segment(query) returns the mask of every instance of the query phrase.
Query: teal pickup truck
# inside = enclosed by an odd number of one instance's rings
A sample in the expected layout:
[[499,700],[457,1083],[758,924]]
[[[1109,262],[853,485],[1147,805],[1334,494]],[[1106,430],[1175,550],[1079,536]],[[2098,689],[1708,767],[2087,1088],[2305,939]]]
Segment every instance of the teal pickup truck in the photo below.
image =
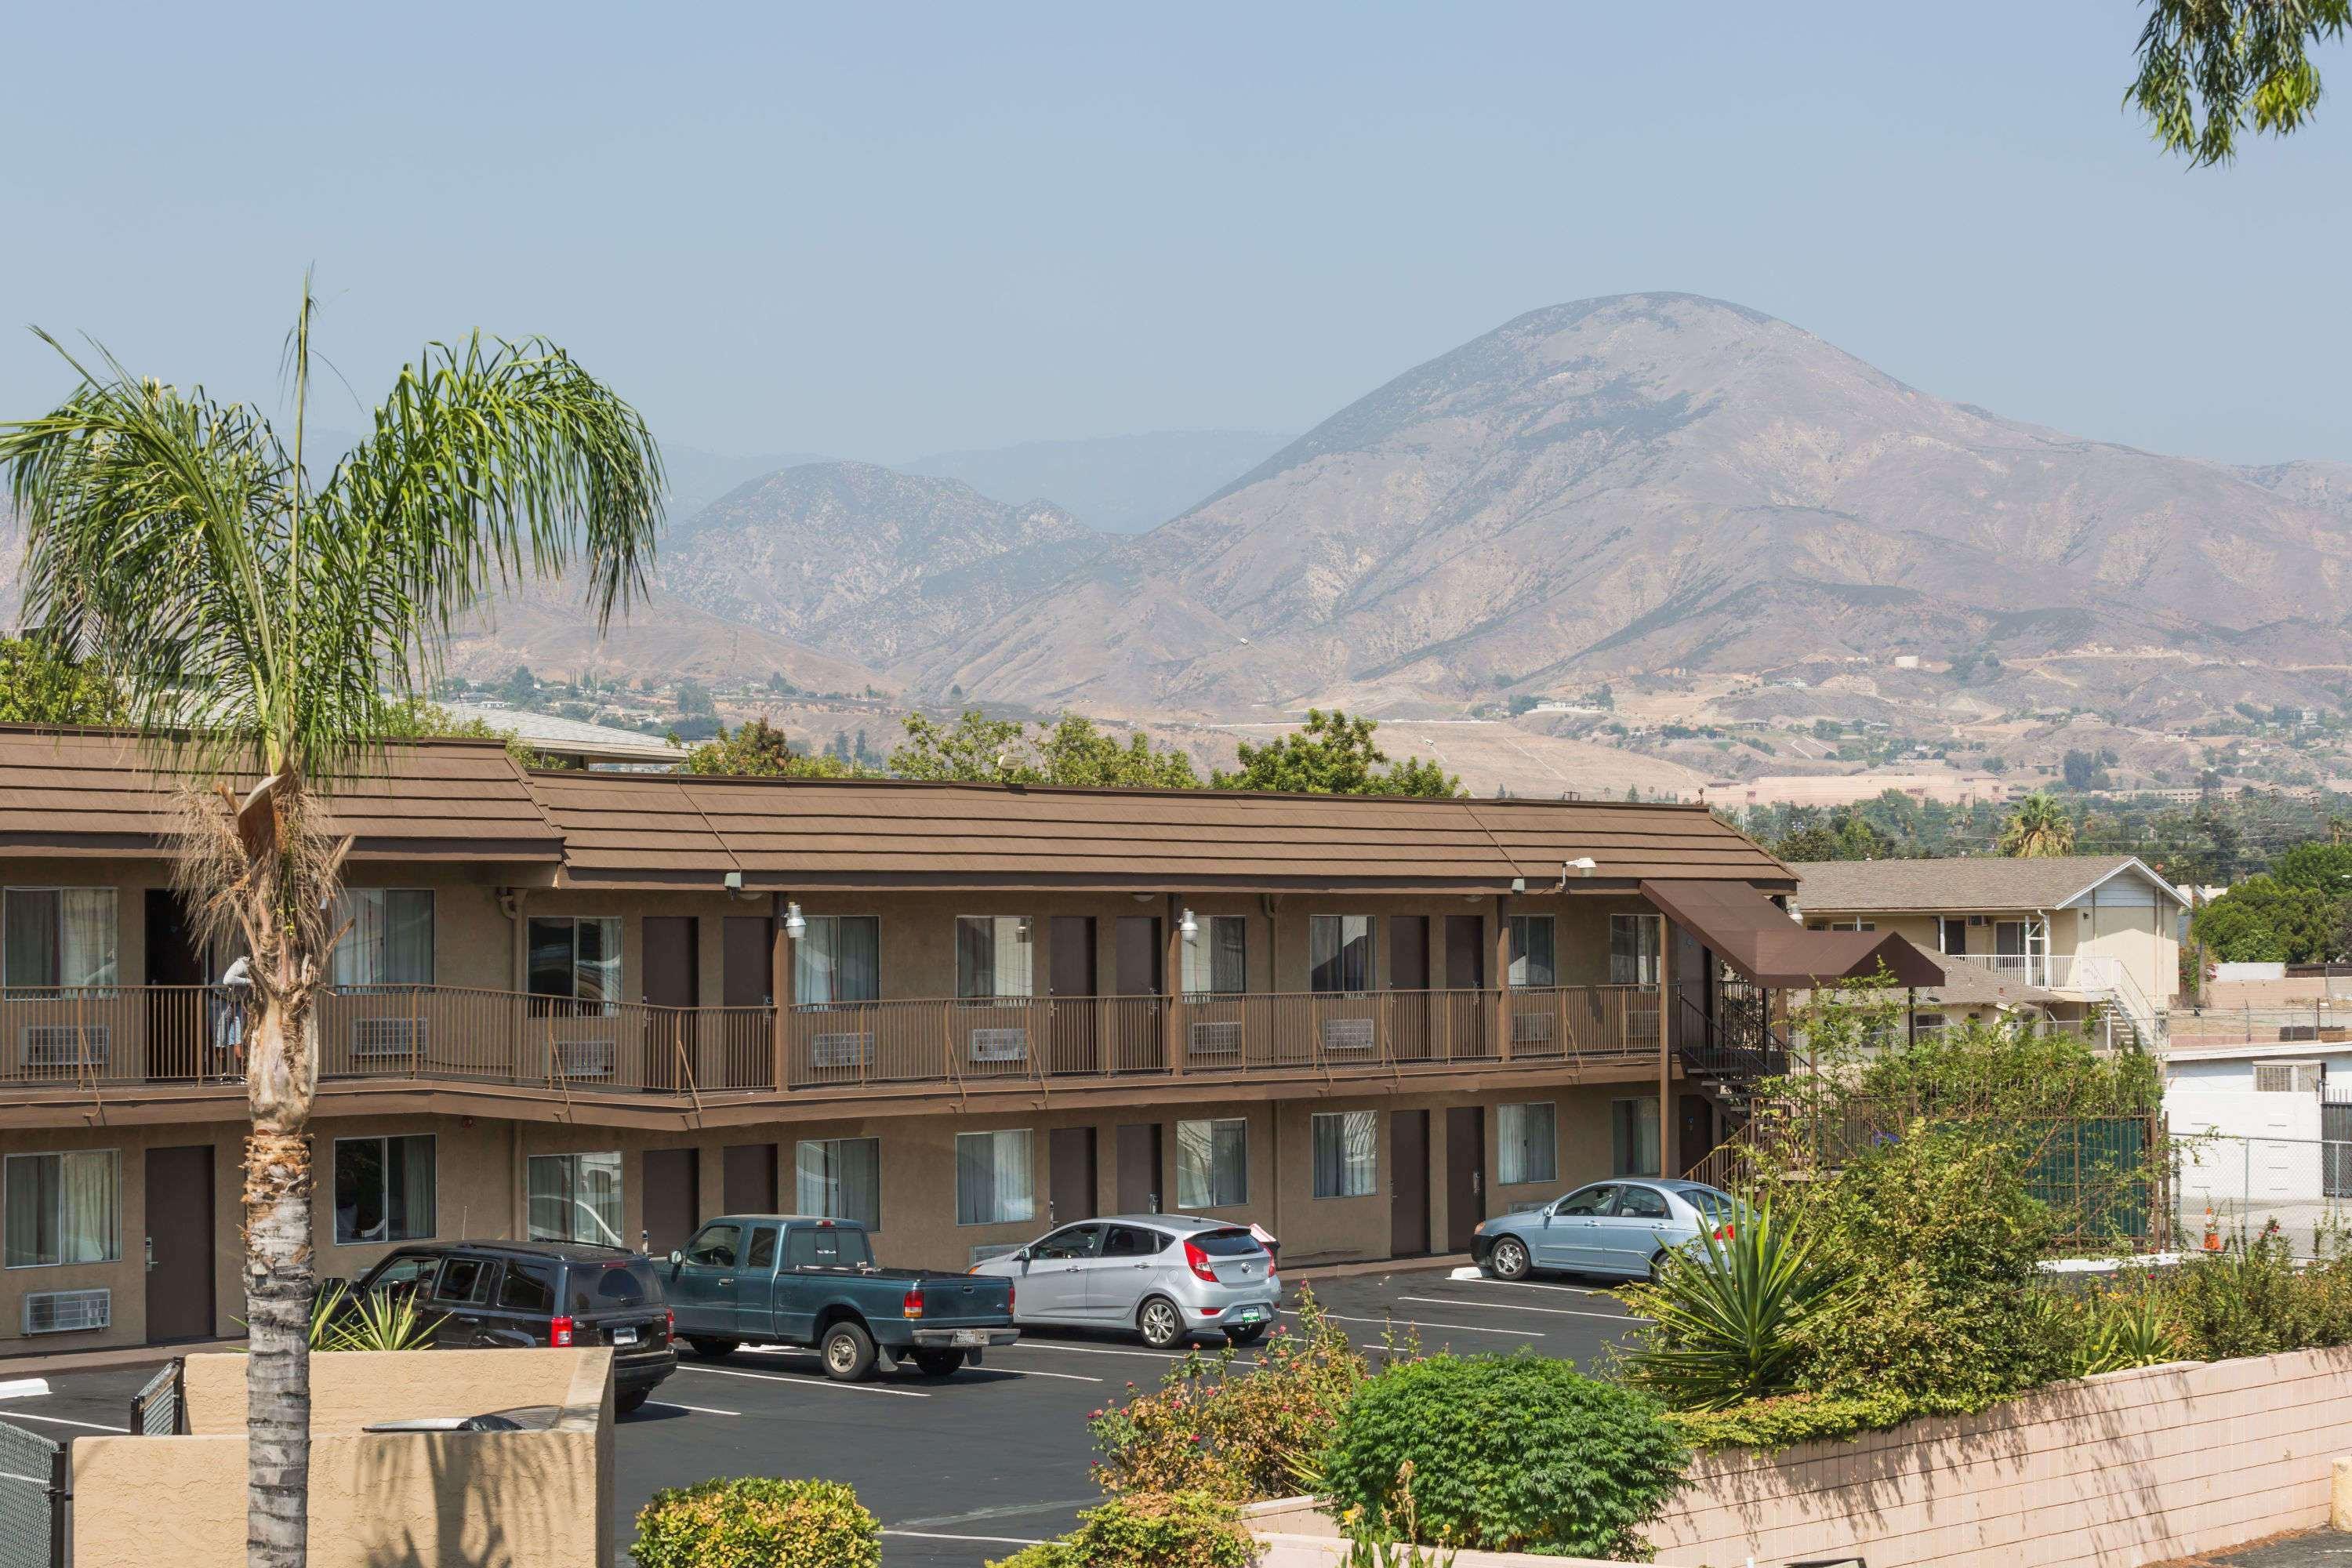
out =
[[747,1342],[816,1348],[828,1377],[853,1383],[871,1376],[878,1362],[909,1362],[924,1374],[943,1377],[967,1363],[979,1364],[985,1348],[1013,1343],[1012,1281],[1003,1279],[877,1268],[866,1230],[854,1222],[794,1215],[723,1215],[702,1225],[684,1248],[670,1253],[663,1276],[664,1293],[676,1319],[676,1334],[705,1359],[721,1359]]

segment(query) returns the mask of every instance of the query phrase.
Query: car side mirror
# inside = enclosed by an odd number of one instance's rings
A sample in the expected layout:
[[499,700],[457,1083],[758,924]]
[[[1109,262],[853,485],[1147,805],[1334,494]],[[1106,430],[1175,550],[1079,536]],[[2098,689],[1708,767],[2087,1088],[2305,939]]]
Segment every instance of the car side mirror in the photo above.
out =
[[1031,1254],[1028,1248],[1024,1247],[1016,1251],[1013,1255],[1014,1260],[1025,1268],[1031,1262]]
[[667,1261],[674,1267],[681,1266],[685,1260],[683,1252],[679,1249],[672,1249],[667,1256]]

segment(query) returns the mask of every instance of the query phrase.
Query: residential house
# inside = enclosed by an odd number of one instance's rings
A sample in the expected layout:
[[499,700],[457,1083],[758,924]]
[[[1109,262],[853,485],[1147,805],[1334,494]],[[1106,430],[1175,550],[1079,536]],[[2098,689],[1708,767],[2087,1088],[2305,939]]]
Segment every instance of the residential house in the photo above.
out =
[[[316,1268],[352,1278],[404,1240],[527,1235],[669,1249],[712,1213],[793,1209],[866,1222],[885,1262],[956,1268],[1091,1213],[1177,1208],[1265,1225],[1294,1261],[1376,1259],[1462,1249],[1475,1221],[1612,1173],[1682,1171],[1707,1155],[1751,1077],[1776,1067],[1770,987],[1916,959],[1903,941],[1801,931],[1780,907],[1795,874],[1702,808],[1650,804],[1369,798],[522,770],[496,742],[436,742],[394,747],[378,773],[332,784],[331,829],[353,841],[329,990],[317,1007]],[[28,1336],[61,1349],[229,1332],[239,1311],[242,1010],[171,887],[177,787],[113,733],[0,728],[0,1345]]]
[[1946,1003],[1966,1012],[2038,1012],[2066,1021],[2099,1020],[2103,1028],[2126,1026],[2151,1048],[2160,1043],[2165,1014],[2179,991],[2179,939],[2186,900],[2180,892],[2134,856],[1980,857],[1797,863],[1790,868],[1801,879],[1794,902],[1808,928],[1897,932],[1942,962],[1953,989],[1922,997],[1923,1007]]

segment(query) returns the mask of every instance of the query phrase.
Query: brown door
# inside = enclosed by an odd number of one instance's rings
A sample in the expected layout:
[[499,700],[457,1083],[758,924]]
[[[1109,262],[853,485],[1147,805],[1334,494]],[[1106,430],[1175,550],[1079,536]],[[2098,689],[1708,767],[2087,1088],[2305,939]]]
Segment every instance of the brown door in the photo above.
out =
[[1091,1072],[1098,1069],[1096,1048],[1098,1033],[1095,998],[1097,994],[1096,921],[1092,916],[1053,916],[1049,922],[1048,989],[1054,1003],[1051,1014],[1052,1050],[1048,1059],[1053,1070],[1061,1072]]
[[1090,1126],[1055,1128],[1049,1137],[1049,1194],[1048,1224],[1057,1224],[1093,1217],[1097,1212],[1096,1130]]
[[766,916],[728,915],[723,922],[722,1005],[730,1008],[761,1008],[772,1005],[772,921]]
[[1391,1257],[1424,1256],[1430,1249],[1428,1113],[1425,1110],[1392,1110],[1390,1117],[1390,1173],[1391,1203]]
[[1677,1161],[1674,1168],[1678,1171],[1689,1171],[1707,1156],[1716,1147],[1714,1108],[1709,1100],[1700,1095],[1684,1094],[1679,1099]]
[[1160,1212],[1160,1195],[1161,1165],[1160,1126],[1157,1123],[1121,1124],[1118,1127],[1116,1146],[1118,1212],[1135,1215]]
[[1163,954],[1160,919],[1156,916],[1118,916],[1114,928],[1116,994],[1124,999],[1111,1007],[1107,1024],[1112,1045],[1108,1065],[1112,1071],[1139,1070],[1158,1065],[1160,1049],[1160,996],[1163,976]]
[[698,1021],[714,1080],[728,1088],[752,1088],[767,1084],[773,1058],[772,1021],[764,1010],[772,1005],[773,923],[766,915],[728,915],[722,925],[722,1005],[728,1012]]
[[215,1334],[213,1149],[208,1146],[151,1148],[145,1155],[145,1323],[149,1342],[205,1340]]
[[147,1002],[146,1072],[151,1079],[192,1079],[215,1069],[205,1065],[213,1009],[209,994],[202,989],[215,977],[205,974],[184,901],[169,889],[150,889],[144,894],[146,954],[145,981],[151,989]]
[[[1446,988],[1454,993],[1478,993],[1486,989],[1486,949],[1484,918],[1475,915],[1448,915],[1445,920]],[[1455,1058],[1484,1057],[1484,1038],[1490,1025],[1491,1009],[1471,994],[1449,997],[1436,1033],[1440,1043]]]
[[642,1177],[643,1188],[642,1209],[646,1251],[657,1258],[683,1246],[699,1222],[698,1152],[691,1148],[647,1150],[643,1156]]
[[[1391,991],[1400,993],[1425,993],[1430,985],[1429,924],[1427,916],[1392,916],[1389,922],[1390,942],[1388,971]],[[1423,1060],[1431,1058],[1431,1005],[1425,994],[1393,996],[1391,1002],[1390,1047],[1398,1059]]]
[[1447,1251],[1469,1252],[1475,1226],[1484,1217],[1484,1131],[1483,1108],[1475,1106],[1450,1107],[1446,1113],[1447,1152]]
[[732,1215],[777,1213],[776,1170],[778,1151],[773,1143],[727,1146],[723,1151],[722,1194],[725,1211]]
[[674,1089],[682,1086],[684,1067],[693,1059],[692,1009],[698,1005],[698,921],[693,917],[647,916],[642,919],[643,1001],[648,1007],[644,1028],[646,1054],[644,1083],[647,1088]]

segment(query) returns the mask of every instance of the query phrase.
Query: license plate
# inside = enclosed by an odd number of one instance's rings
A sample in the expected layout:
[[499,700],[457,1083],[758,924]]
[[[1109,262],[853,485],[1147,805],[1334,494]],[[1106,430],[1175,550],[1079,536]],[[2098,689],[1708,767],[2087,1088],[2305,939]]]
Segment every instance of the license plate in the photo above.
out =
[[639,1337],[638,1331],[633,1327],[623,1327],[613,1330],[610,1342],[616,1346],[633,1345],[637,1343]]
[[974,1330],[955,1331],[952,1342],[956,1347],[982,1347],[988,1343],[988,1336],[985,1331]]
[[1237,1308],[1231,1315],[1231,1321],[1244,1322],[1253,1322],[1263,1321],[1266,1314],[1265,1308],[1255,1306]]

